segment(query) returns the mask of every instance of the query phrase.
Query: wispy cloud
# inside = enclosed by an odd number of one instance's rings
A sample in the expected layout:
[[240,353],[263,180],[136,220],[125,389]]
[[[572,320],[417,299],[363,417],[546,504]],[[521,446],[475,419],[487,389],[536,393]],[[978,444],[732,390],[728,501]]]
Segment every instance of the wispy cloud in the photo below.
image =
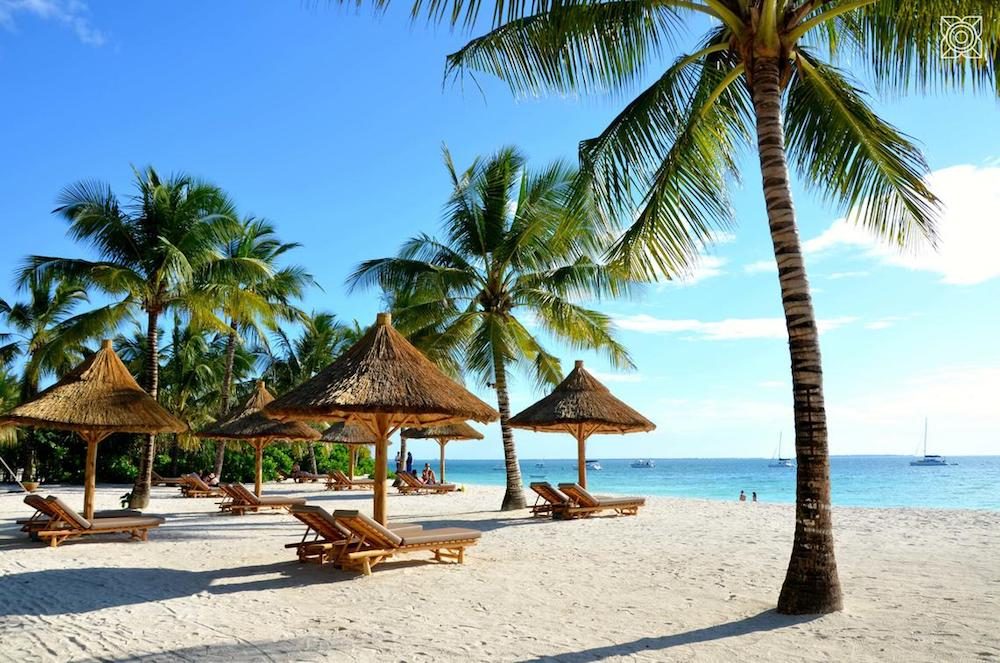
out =
[[805,252],[816,255],[841,249],[859,249],[867,256],[885,264],[939,274],[943,283],[959,285],[973,285],[1000,277],[1000,260],[996,260],[996,247],[1000,245],[1000,177],[1000,167],[981,167],[962,165],[936,171],[929,176],[928,183],[932,191],[941,199],[943,207],[938,227],[938,245],[936,250],[924,241],[902,253],[873,238],[870,233],[845,219],[838,219],[825,232],[803,244]]
[[[784,318],[736,318],[717,321],[705,321],[690,319],[668,319],[658,318],[645,314],[636,315],[617,317],[614,321],[619,328],[634,332],[652,334],[668,334],[685,333],[696,339],[703,340],[783,339],[787,338]],[[842,316],[835,318],[819,320],[817,324],[821,333],[856,322],[858,318],[851,316]]]
[[844,272],[835,272],[828,275],[827,278],[831,280],[836,280],[854,278],[861,278],[869,276],[869,272],[865,271],[846,271]]
[[38,19],[56,22],[70,29],[82,43],[97,47],[104,45],[107,40],[106,34],[92,25],[88,16],[89,10],[88,6],[80,0],[0,0],[0,26],[11,31],[16,30],[16,23],[19,16],[30,16]]
[[777,266],[774,259],[767,259],[757,261],[744,265],[743,270],[746,274],[768,273],[777,273]]

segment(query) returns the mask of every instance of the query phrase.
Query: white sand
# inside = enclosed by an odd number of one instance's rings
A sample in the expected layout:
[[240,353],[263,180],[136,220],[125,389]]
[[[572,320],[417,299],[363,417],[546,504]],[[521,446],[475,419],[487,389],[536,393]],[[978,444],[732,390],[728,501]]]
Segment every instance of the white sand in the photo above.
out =
[[[526,661],[530,660],[909,661],[1000,660],[1000,512],[840,508],[835,512],[840,569],[847,605],[845,612],[812,619],[780,617],[772,612],[793,534],[791,506],[652,498],[639,516],[555,522],[496,512],[501,489],[471,486],[466,493],[446,496],[390,496],[391,519],[474,527],[485,531],[479,546],[470,550],[465,566],[426,564],[422,553],[379,566],[371,578],[298,563],[282,544],[296,540],[302,529],[290,515],[220,516],[212,500],[180,499],[176,489],[156,488],[150,511],[170,518],[146,543],[82,540],[51,549],[29,541],[8,523],[27,514],[20,495],[0,495],[0,660],[143,660]],[[323,492],[320,485],[293,486],[267,485],[267,492],[301,494],[325,508],[370,508],[370,497]],[[99,486],[97,508],[114,508],[125,487]],[[81,504],[79,488],[42,489]]]

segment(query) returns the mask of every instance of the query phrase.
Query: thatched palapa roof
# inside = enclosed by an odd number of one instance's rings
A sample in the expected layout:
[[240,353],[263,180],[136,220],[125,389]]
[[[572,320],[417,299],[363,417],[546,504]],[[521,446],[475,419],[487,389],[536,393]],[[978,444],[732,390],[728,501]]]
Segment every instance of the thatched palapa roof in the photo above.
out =
[[608,389],[583,368],[583,361],[576,361],[574,368],[564,380],[549,394],[510,419],[510,426],[538,431],[567,431],[568,427],[579,424],[587,425],[588,434],[641,432],[655,430],[655,425],[635,410],[611,394]]
[[455,440],[476,440],[484,438],[483,434],[463,421],[450,424],[421,428],[406,428],[401,431],[401,437],[409,439],[416,439]]
[[349,420],[357,415],[385,414],[402,424],[429,425],[469,419],[486,423],[499,417],[495,410],[447,376],[391,326],[391,316],[387,313],[379,313],[376,324],[347,352],[312,378],[269,404],[265,410],[268,415],[282,418],[310,420],[334,419]]
[[118,432],[147,433],[183,432],[189,429],[185,423],[168,412],[138,385],[126,367],[114,351],[111,340],[104,340],[99,351],[87,359],[60,380],[28,401],[14,408],[0,419],[1,424],[109,434]]
[[282,440],[319,440],[320,433],[302,422],[277,420],[266,417],[261,411],[268,403],[274,401],[274,397],[268,392],[263,381],[259,380],[253,393],[241,408],[233,411],[221,420],[197,433],[197,437],[215,439],[269,441]]
[[374,445],[376,442],[376,437],[370,430],[361,424],[349,422],[334,422],[323,434],[321,440],[326,442],[360,446],[363,445]]

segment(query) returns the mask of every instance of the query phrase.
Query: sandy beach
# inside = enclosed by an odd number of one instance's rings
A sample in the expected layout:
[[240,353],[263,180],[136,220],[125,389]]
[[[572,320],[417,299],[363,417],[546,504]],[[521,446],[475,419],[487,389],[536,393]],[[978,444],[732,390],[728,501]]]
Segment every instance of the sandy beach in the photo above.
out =
[[[465,493],[443,496],[389,496],[390,520],[479,528],[485,533],[463,566],[428,563],[423,552],[381,565],[369,578],[296,562],[284,545],[297,539],[303,528],[290,515],[221,516],[212,499],[181,499],[174,488],[156,488],[149,511],[169,518],[145,543],[81,540],[53,549],[28,541],[11,522],[28,514],[20,494],[0,495],[0,659],[59,661],[209,661],[262,660],[285,661],[597,661],[601,660],[670,661],[919,661],[1000,660],[1000,512],[841,508],[834,513],[846,611],[817,618],[785,618],[772,612],[790,548],[792,506],[652,498],[637,518],[611,517],[570,522],[531,519],[526,512],[499,513],[500,488],[468,486]],[[317,506],[371,510],[371,495],[324,492],[320,484],[266,486],[269,493],[304,495]],[[126,487],[100,485],[97,508],[113,508]],[[57,494],[78,505],[83,498],[79,487],[43,487],[42,494]]]

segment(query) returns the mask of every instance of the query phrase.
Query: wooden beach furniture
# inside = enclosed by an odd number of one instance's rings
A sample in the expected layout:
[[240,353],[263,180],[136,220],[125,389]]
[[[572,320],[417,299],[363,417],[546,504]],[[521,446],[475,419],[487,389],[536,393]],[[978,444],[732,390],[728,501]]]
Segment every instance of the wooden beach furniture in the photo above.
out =
[[224,511],[228,511],[236,515],[242,515],[248,511],[257,512],[264,510],[289,510],[294,506],[303,505],[307,502],[305,498],[279,496],[258,496],[240,483],[234,483],[225,485],[224,490],[231,499],[223,502],[219,507]]
[[553,517],[558,518],[569,518],[586,517],[602,511],[612,510],[621,515],[637,515],[639,508],[645,505],[645,499],[641,497],[616,497],[594,496],[576,483],[560,483],[558,487],[572,502],[570,506],[553,511]]
[[157,527],[165,522],[161,517],[145,515],[86,519],[57,497],[51,496],[46,498],[55,515],[44,528],[35,532],[38,538],[49,543],[50,547],[56,547],[68,539],[91,535],[119,533],[128,533],[130,538],[147,541],[149,529]]
[[361,478],[351,479],[341,470],[335,469],[327,476],[327,489],[336,491],[357,489],[362,490],[372,489],[375,485],[374,479],[366,478]]
[[210,486],[201,479],[202,478],[193,472],[182,477],[184,483],[180,486],[183,497],[192,498],[205,498],[224,497],[224,493],[219,488]]
[[554,487],[548,482],[532,482],[529,487],[537,494],[535,504],[531,507],[532,515],[536,517],[547,516],[552,516],[556,510],[564,509],[572,506],[573,504],[569,497]]
[[[312,505],[292,506],[290,513],[306,525],[306,529],[300,541],[284,545],[288,548],[295,548],[300,562],[314,561],[318,563],[330,561],[337,556],[340,548],[347,545],[352,539],[352,533],[337,521],[331,514],[321,507]],[[400,536],[407,534],[414,534],[423,530],[422,525],[410,523],[391,524],[388,529]]]
[[153,486],[179,487],[183,482],[182,477],[173,477],[171,478],[163,477],[154,471],[151,474],[151,482]]
[[[58,517],[58,513],[46,499],[36,494],[29,494],[24,499],[25,504],[35,509],[34,514],[29,518],[16,520],[16,524],[21,525],[21,531],[27,533],[33,538],[37,538],[36,533],[48,526],[49,522]],[[95,518],[105,518],[124,517],[141,515],[140,511],[125,509],[114,510],[95,511]]]
[[404,494],[419,493],[434,493],[439,494],[456,491],[456,484],[432,484],[426,483],[414,474],[409,472],[398,472],[397,476],[401,478],[402,482],[397,488],[399,492]]
[[476,544],[481,536],[481,531],[464,528],[450,528],[424,529],[414,533],[398,534],[356,510],[336,510],[332,516],[340,525],[351,533],[351,539],[346,545],[338,547],[336,555],[331,561],[342,569],[359,571],[365,575],[371,575],[372,567],[398,554],[421,551],[431,551],[435,561],[452,560],[457,563],[464,563],[465,549]]
[[443,484],[446,479],[445,448],[448,442],[459,440],[479,440],[484,439],[484,435],[463,421],[449,424],[420,428],[404,428],[401,432],[401,439],[434,439],[439,445],[440,458],[439,463],[439,479]]

